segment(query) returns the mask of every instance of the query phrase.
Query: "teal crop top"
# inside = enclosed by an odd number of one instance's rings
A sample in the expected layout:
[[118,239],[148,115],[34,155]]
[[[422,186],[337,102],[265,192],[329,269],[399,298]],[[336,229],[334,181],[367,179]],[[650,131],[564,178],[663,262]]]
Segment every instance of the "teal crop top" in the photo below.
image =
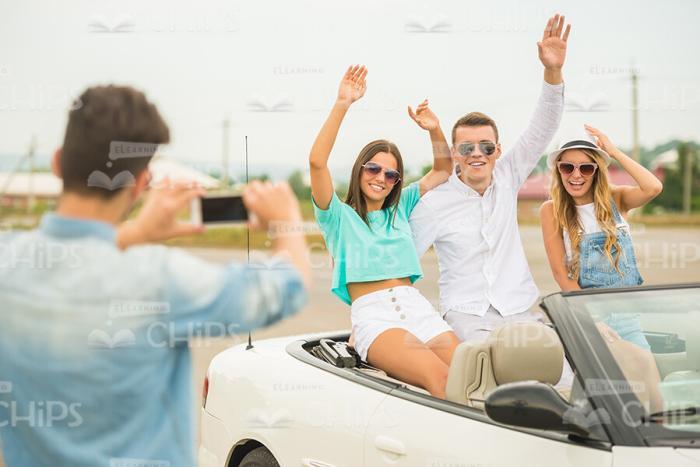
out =
[[335,192],[327,209],[322,211],[313,201],[315,215],[330,253],[333,259],[333,273],[332,292],[347,304],[351,304],[347,283],[372,281],[408,277],[412,284],[423,276],[420,263],[413,241],[408,219],[412,211],[420,199],[420,187],[417,181],[402,190],[395,217],[392,224],[392,210],[386,209],[368,212],[369,227],[354,209],[340,200]]

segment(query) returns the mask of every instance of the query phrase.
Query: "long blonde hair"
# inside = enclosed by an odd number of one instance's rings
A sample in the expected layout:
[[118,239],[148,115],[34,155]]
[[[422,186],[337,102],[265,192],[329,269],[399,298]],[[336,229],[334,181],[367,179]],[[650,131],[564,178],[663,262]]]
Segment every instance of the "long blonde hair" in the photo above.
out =
[[[613,212],[611,200],[611,191],[606,163],[602,156],[592,150],[586,149],[578,149],[598,164],[598,168],[593,176],[592,187],[594,198],[594,209],[597,222],[606,236],[604,252],[607,257],[618,273],[622,273],[618,266],[619,261],[620,249],[617,239],[616,221]],[[552,180],[550,190],[550,195],[553,202],[555,222],[560,230],[568,233],[571,244],[572,256],[567,265],[568,271],[571,278],[578,281],[580,273],[580,257],[579,250],[581,239],[581,226],[575,203],[572,197],[566,190],[555,162],[552,172]],[[564,152],[562,152],[557,160],[558,161]]]

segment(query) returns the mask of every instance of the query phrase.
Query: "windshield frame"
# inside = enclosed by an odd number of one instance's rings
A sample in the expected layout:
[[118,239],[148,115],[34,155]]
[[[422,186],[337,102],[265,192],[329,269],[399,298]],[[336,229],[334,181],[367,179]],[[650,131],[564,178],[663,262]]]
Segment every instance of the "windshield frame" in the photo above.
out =
[[[659,290],[667,291],[692,288],[700,289],[700,283],[675,284],[607,289],[589,289],[578,291],[554,293],[543,298],[540,305],[552,322],[561,340],[572,367],[577,371],[577,378],[585,389],[584,381],[594,379],[604,379],[608,381],[627,381],[599,333],[589,312],[570,302],[569,298],[589,295],[620,294]],[[585,394],[594,410],[602,408],[610,415],[611,424],[603,424],[603,428],[614,445],[636,446],[659,445],[685,447],[700,447],[700,433],[668,428],[658,423],[643,422],[646,412],[641,406],[636,396],[630,392],[620,392],[615,390],[615,385],[611,385],[610,394]],[[628,424],[624,421],[622,415],[612,416],[612,414],[626,414]]]

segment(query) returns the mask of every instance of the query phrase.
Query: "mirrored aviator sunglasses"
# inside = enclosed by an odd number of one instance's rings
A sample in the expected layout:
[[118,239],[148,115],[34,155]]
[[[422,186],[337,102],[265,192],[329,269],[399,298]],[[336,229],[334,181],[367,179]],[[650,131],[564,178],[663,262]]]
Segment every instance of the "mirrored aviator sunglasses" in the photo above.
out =
[[400,179],[400,174],[398,171],[391,169],[386,169],[378,164],[372,162],[368,162],[362,165],[365,172],[370,175],[375,176],[379,174],[383,169],[384,173],[384,178],[387,184],[393,185],[397,183]]
[[559,161],[557,164],[558,169],[561,174],[568,175],[572,174],[577,167],[582,176],[590,176],[594,174],[598,167],[597,164],[592,162],[588,163],[581,163],[577,164],[568,162]]
[[[474,151],[476,148],[476,143],[467,142],[461,144],[457,147],[458,153],[462,156],[467,157],[473,155]],[[496,148],[496,144],[490,141],[482,141],[478,143],[478,145],[480,150],[483,155],[487,156],[491,156],[495,152]]]

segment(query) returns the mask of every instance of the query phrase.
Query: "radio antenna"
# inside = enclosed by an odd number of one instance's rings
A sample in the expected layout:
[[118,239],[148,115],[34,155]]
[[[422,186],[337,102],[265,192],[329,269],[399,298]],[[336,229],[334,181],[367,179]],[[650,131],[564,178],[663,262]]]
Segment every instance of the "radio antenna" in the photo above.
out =
[[[248,166],[249,168],[248,159],[248,138],[246,134],[245,139],[245,181],[247,185],[249,181],[249,173]],[[246,225],[246,241],[247,257],[247,261],[248,267],[250,264],[250,229],[249,225]],[[245,350],[253,349],[252,340],[252,333],[249,329],[248,338],[248,343]]]
[[[248,138],[246,134],[245,139],[245,182],[248,186],[249,180],[248,147]],[[246,225],[247,249],[247,259],[248,265],[250,262],[250,230],[249,225]]]

